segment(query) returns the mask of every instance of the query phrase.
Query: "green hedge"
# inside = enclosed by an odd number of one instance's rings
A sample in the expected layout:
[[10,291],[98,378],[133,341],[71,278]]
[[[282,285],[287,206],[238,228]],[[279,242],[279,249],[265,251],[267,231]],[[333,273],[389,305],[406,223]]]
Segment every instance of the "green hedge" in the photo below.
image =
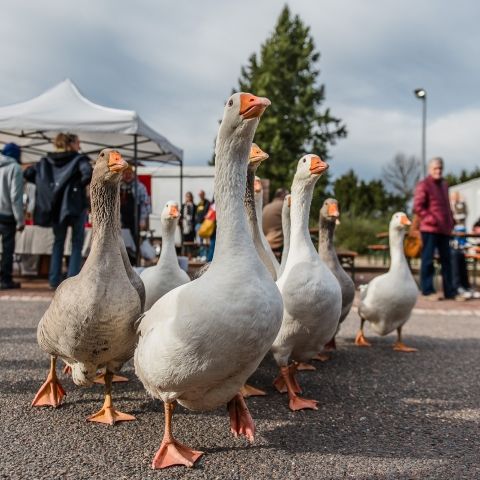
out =
[[335,243],[338,249],[342,249],[351,250],[361,254],[367,253],[367,246],[371,244],[377,244],[382,242],[376,237],[376,233],[388,231],[388,227],[390,218],[376,218],[344,215],[340,217],[340,223],[337,227],[335,235]]

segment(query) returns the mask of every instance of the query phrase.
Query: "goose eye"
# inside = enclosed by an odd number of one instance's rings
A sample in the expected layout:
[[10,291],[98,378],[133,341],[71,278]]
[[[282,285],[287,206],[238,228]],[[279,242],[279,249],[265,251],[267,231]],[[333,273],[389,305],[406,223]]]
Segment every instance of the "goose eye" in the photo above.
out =
[[228,103],[228,105],[230,108],[233,104],[233,100],[231,98]]
[[303,160],[303,163],[307,162],[306,161],[305,157]]
[[102,157],[104,157],[104,153],[103,152],[99,155]]

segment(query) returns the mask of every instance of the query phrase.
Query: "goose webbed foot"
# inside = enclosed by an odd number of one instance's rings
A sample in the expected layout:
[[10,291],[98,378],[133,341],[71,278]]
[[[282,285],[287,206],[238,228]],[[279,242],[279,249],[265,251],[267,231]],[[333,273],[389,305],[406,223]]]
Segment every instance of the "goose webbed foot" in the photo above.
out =
[[395,351],[402,352],[406,353],[415,352],[419,351],[418,350],[418,349],[410,347],[409,347],[402,342],[396,341],[393,347],[394,352]]
[[[118,383],[127,382],[130,380],[126,377],[114,374],[112,378],[112,383]],[[99,384],[105,385],[105,373],[100,373],[94,378],[94,383]]]
[[367,340],[364,335],[362,330],[360,330],[357,334],[355,340],[355,345],[362,347],[371,347],[371,343],[367,341]]
[[260,389],[258,389],[248,384],[245,384],[240,390],[240,392],[244,398],[247,398],[253,396],[266,396],[266,392]]
[[316,369],[316,367],[309,363],[305,362],[298,362],[296,365],[296,370],[301,371],[315,371]]
[[324,353],[319,353],[313,357],[312,360],[316,360],[321,362],[325,362],[330,360],[330,356],[328,354]]
[[203,454],[203,452],[193,450],[174,439],[172,432],[172,421],[173,413],[177,402],[164,402],[165,427],[164,436],[161,444],[153,459],[152,464],[152,469],[161,469],[176,465],[182,465],[192,468],[194,464]]
[[111,393],[111,389],[113,374],[107,371],[105,375],[105,398],[104,403],[102,409],[87,418],[87,422],[88,421],[113,425],[118,422],[123,421],[131,421],[136,420],[134,416],[129,414],[123,413],[116,410],[113,406],[112,398]]
[[50,370],[46,380],[38,391],[33,400],[31,406],[49,406],[58,407],[61,403],[66,393],[64,389],[58,380],[56,373],[56,357],[52,356]]
[[172,438],[169,440],[164,439],[152,462],[152,469],[161,469],[177,465],[183,465],[190,468],[194,466],[194,464],[203,454],[203,452],[193,450]]
[[255,426],[245,401],[240,392],[228,402],[227,406],[230,418],[230,429],[233,435],[236,437],[243,434],[250,442],[254,441]]
[[294,411],[305,409],[311,409],[318,410],[318,401],[310,399],[306,399],[298,396],[297,392],[300,388],[295,378],[296,368],[295,364],[289,367],[288,366],[280,367],[280,371],[285,383],[289,398],[289,408]]

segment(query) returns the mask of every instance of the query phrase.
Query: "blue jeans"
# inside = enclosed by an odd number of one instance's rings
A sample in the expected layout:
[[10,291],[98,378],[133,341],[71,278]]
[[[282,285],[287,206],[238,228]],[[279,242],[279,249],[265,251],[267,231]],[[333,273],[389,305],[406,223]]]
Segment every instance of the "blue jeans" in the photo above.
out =
[[424,295],[429,295],[436,292],[433,284],[434,274],[434,254],[437,249],[441,266],[442,279],[444,294],[445,298],[452,298],[457,294],[453,287],[451,264],[451,257],[450,236],[441,234],[422,232],[422,241],[423,243],[421,257],[421,290]]
[[62,265],[65,240],[68,226],[72,226],[72,246],[68,269],[67,278],[76,275],[80,272],[82,261],[82,249],[84,241],[85,223],[85,212],[77,217],[68,217],[61,223],[53,225],[54,241],[50,263],[49,278],[49,285],[56,288],[62,282]]
[[0,235],[2,239],[2,250],[0,268],[0,272],[1,282],[7,284],[12,282],[13,256],[14,256],[15,242],[16,226],[15,221],[11,223],[0,223]]

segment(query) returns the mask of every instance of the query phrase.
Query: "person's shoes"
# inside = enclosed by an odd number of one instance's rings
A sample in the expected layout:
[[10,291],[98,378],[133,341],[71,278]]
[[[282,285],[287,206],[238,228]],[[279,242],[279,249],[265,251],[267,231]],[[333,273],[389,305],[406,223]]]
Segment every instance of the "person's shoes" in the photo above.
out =
[[461,296],[462,297],[466,300],[469,300],[473,298],[473,292],[469,290],[467,290],[463,288],[459,288],[457,291],[457,296]]
[[475,290],[470,290],[472,300],[473,299],[480,299],[480,292]]
[[21,284],[17,282],[11,281],[9,282],[1,282],[0,286],[0,290],[17,289],[21,288]]
[[466,296],[462,294],[458,294],[451,298],[456,301],[461,302],[467,301],[470,297],[466,297]]
[[421,297],[423,300],[432,301],[439,301],[443,300],[443,297],[440,296],[436,293],[431,293],[433,294],[423,295],[423,293]]

